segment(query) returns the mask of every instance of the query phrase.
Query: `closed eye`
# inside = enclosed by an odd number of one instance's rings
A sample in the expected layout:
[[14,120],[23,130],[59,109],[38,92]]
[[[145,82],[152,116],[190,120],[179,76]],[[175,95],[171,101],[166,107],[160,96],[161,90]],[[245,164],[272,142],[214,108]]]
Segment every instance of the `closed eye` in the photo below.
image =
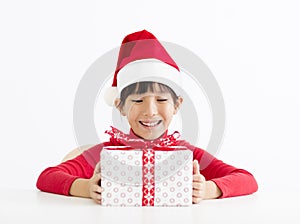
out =
[[130,100],[135,103],[139,103],[143,102],[143,100]]
[[157,99],[158,102],[163,102],[168,101],[168,99]]

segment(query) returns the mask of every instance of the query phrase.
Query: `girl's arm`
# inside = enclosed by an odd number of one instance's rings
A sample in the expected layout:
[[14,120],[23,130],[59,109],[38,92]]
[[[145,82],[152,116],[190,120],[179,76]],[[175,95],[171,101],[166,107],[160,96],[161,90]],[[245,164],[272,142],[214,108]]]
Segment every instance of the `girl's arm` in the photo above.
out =
[[36,185],[39,190],[48,192],[53,193],[66,195],[70,195],[69,191],[72,184],[76,179],[81,178],[88,179],[92,176],[93,172],[93,166],[89,165],[82,154],[75,158],[76,159],[69,160],[60,164],[56,166],[45,169],[40,175],[37,181]]
[[[102,144],[95,146],[84,152],[75,158],[66,161],[56,166],[45,169],[40,175],[38,179],[36,184],[37,188],[43,191],[59,194],[68,195],[81,196],[83,197],[88,196],[86,187],[88,183],[89,179],[93,177],[95,164],[99,161],[99,153],[103,146]],[[70,191],[72,185],[72,192]]]
[[257,182],[251,173],[243,169],[239,169],[233,166],[227,164],[217,159],[213,156],[205,151],[199,148],[187,145],[188,148],[192,148],[194,151],[194,159],[198,161],[201,169],[200,173],[205,177],[206,194],[207,194],[205,198],[214,198],[219,195],[218,199],[219,198],[231,197],[235,196],[246,195],[256,192],[258,188]]
[[[240,169],[234,168],[230,171],[223,171],[214,166],[215,163],[217,167],[219,162],[223,163],[222,165],[224,165],[223,161],[217,160],[216,162],[212,162],[212,165],[208,167],[204,170],[201,172],[205,175],[207,175],[211,181],[213,181],[218,187],[221,190],[222,194],[219,198],[223,198],[237,196],[252,194],[258,190],[258,186],[256,181],[252,174],[247,171],[243,169]],[[212,173],[218,174],[214,177],[209,177]]]

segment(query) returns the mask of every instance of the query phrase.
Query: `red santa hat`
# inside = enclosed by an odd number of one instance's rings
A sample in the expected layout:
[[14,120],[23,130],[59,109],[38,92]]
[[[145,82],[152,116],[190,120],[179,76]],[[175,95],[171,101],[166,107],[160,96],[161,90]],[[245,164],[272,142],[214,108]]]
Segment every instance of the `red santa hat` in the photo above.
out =
[[181,76],[180,69],[162,45],[153,34],[145,30],[143,30],[127,35],[123,40],[120,49],[116,69],[114,74],[112,86],[105,92],[105,100],[109,106],[113,106],[116,99],[124,88],[134,83],[144,81],[151,81],[164,84],[170,87],[178,94],[178,88],[180,85],[180,78]]

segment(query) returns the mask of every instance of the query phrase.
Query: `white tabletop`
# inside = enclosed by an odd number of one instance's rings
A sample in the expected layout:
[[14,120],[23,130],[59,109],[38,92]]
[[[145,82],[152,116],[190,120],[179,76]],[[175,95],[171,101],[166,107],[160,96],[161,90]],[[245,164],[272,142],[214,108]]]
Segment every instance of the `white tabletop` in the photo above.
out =
[[288,195],[284,198],[281,194],[259,192],[255,194],[247,196],[213,200],[206,200],[197,205],[193,205],[188,207],[103,207],[94,203],[91,199],[80,198],[63,196],[41,192],[37,190],[2,190],[0,202],[0,223],[49,223],[53,224],[60,223],[66,223],[70,224],[81,223],[117,223],[121,224],[128,223],[133,224],[140,223],[165,223],[183,223],[181,224],[193,223],[271,223],[271,221],[278,223],[283,221],[289,223],[300,223],[300,215],[297,203],[300,199],[299,195]]

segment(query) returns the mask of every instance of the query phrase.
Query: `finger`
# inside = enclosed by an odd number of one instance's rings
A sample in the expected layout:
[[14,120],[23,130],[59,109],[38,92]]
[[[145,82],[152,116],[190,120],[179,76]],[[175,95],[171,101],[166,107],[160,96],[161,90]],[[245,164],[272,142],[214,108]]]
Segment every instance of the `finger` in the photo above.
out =
[[193,189],[198,190],[200,190],[204,188],[203,184],[199,182],[193,182]]
[[193,177],[193,182],[200,182],[201,180],[201,176],[196,174],[194,174]]
[[101,204],[102,199],[101,195],[97,194],[93,194],[92,196],[91,194],[92,199],[98,204]]
[[91,187],[91,191],[94,193],[100,194],[104,191],[103,190],[100,186],[96,185],[94,185]]
[[101,204],[101,200],[96,200],[98,199],[94,200],[97,204]]
[[100,180],[101,178],[101,174],[99,173],[98,172],[95,176],[97,180]]
[[99,173],[96,174],[95,173],[92,179],[93,184],[100,186],[101,186],[101,174]]
[[193,190],[192,196],[195,197],[203,198],[204,192],[201,190]]
[[101,186],[99,183],[101,182],[101,175],[99,174],[94,174],[94,175],[90,180],[90,185],[94,185]]
[[205,177],[203,175],[199,174],[194,174],[193,177],[193,182],[201,182],[201,183],[205,182]]
[[193,163],[193,174],[200,174],[200,169],[199,165],[198,160],[194,160]]
[[206,180],[204,176],[200,174],[194,174],[193,177],[193,182],[199,182],[204,183]]
[[95,200],[100,200],[102,198],[101,194],[94,192],[92,192],[90,196],[92,197],[90,198],[93,198]]
[[93,179],[93,183],[98,184],[98,183],[101,179],[101,174],[99,173],[96,174],[96,172],[92,178]]
[[201,174],[200,175],[200,182],[205,183],[206,182],[206,178]]
[[98,162],[95,167],[94,172],[95,173],[100,173],[100,162]]
[[200,203],[200,202],[202,199],[201,198],[193,197],[192,200],[193,203],[196,204]]

